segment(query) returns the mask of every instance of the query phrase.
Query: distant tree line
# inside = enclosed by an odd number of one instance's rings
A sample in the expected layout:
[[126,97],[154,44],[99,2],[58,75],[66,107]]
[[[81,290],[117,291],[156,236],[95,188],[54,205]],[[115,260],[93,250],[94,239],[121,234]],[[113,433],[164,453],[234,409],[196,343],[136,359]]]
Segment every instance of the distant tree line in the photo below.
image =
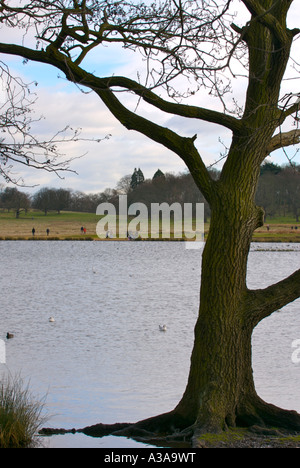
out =
[[256,198],[257,204],[263,207],[267,217],[282,216],[292,216],[296,222],[299,222],[300,207],[300,165],[295,165],[279,166],[272,163],[266,163],[261,167],[261,171]]
[[[140,168],[134,170],[133,174],[125,175],[120,179],[115,188],[108,188],[101,192],[94,194],[88,194],[70,189],[41,188],[31,196],[15,188],[8,187],[0,189],[0,206],[2,210],[14,211],[17,218],[22,211],[26,212],[30,209],[37,209],[42,211],[46,214],[51,211],[57,212],[66,211],[86,212],[95,213],[98,205],[104,202],[111,202],[118,210],[120,194],[127,194],[128,205],[136,202],[144,203],[150,209],[151,203],[165,203],[171,204],[176,202],[182,204],[191,202],[195,208],[195,203],[205,203],[205,217],[209,219],[210,209],[189,173],[180,173],[176,175],[169,173],[164,174],[159,168],[150,180],[145,178]],[[256,198],[257,204],[263,207],[267,218],[278,216],[292,216],[298,223],[300,212],[300,166],[280,166],[273,163],[265,163],[261,168],[261,173]],[[219,172],[213,168],[210,172],[216,180],[219,176]]]

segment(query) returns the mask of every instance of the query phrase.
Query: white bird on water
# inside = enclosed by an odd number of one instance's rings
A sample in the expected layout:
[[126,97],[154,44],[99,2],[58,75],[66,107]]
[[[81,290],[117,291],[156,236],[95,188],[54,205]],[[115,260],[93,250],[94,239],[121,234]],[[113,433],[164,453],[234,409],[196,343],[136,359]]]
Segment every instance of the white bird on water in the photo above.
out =
[[55,319],[52,317],[50,317],[49,320],[49,322],[55,322]]
[[159,325],[159,330],[162,331],[166,331],[167,329],[166,325]]

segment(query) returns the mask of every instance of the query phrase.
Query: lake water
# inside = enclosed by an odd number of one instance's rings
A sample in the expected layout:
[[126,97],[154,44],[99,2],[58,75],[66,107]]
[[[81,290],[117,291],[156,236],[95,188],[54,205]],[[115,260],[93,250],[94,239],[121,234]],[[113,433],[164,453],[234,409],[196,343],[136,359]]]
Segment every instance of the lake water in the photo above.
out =
[[[78,428],[97,423],[132,422],[174,409],[185,389],[193,340],[193,331],[198,312],[201,257],[201,251],[186,249],[182,242],[125,242],[1,241],[0,245],[1,271],[1,305],[0,338],[6,342],[6,364],[0,364],[0,373],[20,374],[35,395],[41,398],[46,397],[46,409],[51,417],[46,425],[50,427]],[[253,364],[256,387],[261,397],[279,406],[300,411],[300,364],[292,362],[292,342],[300,337],[300,301],[298,300],[258,324],[253,337]],[[282,279],[300,267],[300,244],[252,244],[249,260],[248,286],[252,288],[260,288]],[[140,447],[144,445],[124,438],[108,437],[97,439],[79,434],[42,438],[46,447]],[[159,324],[167,324],[167,332],[159,332]],[[15,335],[12,340],[4,340],[8,331]],[[55,317],[55,323],[49,323],[49,316]]]

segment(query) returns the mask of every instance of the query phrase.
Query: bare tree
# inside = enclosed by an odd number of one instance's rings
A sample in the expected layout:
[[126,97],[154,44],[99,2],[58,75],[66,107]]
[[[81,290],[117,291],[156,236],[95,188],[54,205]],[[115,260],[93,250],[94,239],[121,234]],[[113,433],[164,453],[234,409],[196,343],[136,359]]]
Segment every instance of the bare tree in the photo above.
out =
[[116,189],[120,194],[128,194],[131,189],[130,184],[132,175],[128,174],[124,176],[117,182]]
[[[151,432],[200,436],[204,432],[217,432],[236,425],[249,426],[255,424],[300,430],[300,417],[296,412],[283,410],[263,401],[256,393],[251,364],[251,338],[253,330],[260,321],[300,296],[300,270],[279,282],[261,290],[248,290],[246,279],[248,254],[254,230],[263,224],[264,212],[254,202],[262,161],[276,149],[298,144],[300,136],[298,125],[299,95],[291,92],[281,95],[281,88],[290,59],[292,45],[300,30],[287,28],[287,15],[294,0],[240,0],[238,18],[233,17],[234,0],[162,0],[158,2],[73,0],[23,2],[20,8],[8,0],[1,0],[1,23],[14,28],[23,27],[36,38],[36,46],[31,48],[20,44],[0,44],[0,52],[55,66],[64,73],[68,80],[83,88],[91,90],[102,100],[113,115],[128,129],[137,131],[172,151],[183,160],[211,208],[211,224],[202,259],[200,305],[189,377],[185,392],[178,404],[172,411],[123,428],[122,434],[131,434],[141,429]],[[196,135],[182,135],[144,116],[142,104],[174,116],[213,123],[232,131],[232,141],[224,157],[224,164],[218,181],[212,177],[201,156]],[[140,51],[145,69],[135,78],[131,76],[99,76],[84,69],[84,60],[96,47],[100,55],[103,46],[120,45],[126,50]],[[230,80],[235,77],[245,81],[245,98],[241,105],[236,98],[228,100],[231,84]],[[197,92],[201,89],[220,100],[222,107],[213,108],[197,106]],[[126,91],[133,99],[129,107],[122,98]],[[101,425],[90,430],[101,434]],[[300,63],[294,60],[295,73]],[[185,104],[182,97],[189,97]],[[188,79],[183,86],[182,78]]]
[[28,194],[21,192],[15,187],[6,187],[4,191],[0,193],[0,202],[2,207],[8,210],[13,209],[15,212],[17,218],[19,218],[21,212],[23,209],[26,213],[30,206],[30,198]]
[[34,135],[32,127],[40,122],[42,117],[34,118],[34,107],[37,97],[30,89],[38,83],[25,84],[22,79],[12,76],[9,69],[5,63],[0,62],[0,78],[2,87],[0,97],[0,131],[1,135],[0,140],[0,174],[6,181],[18,185],[24,186],[25,182],[23,178],[20,174],[20,167],[23,165],[30,168],[42,170],[49,172],[55,173],[59,178],[63,178],[63,172],[76,172],[71,169],[71,164],[77,157],[67,157],[61,152],[61,148],[64,143],[75,142],[84,139],[80,136],[81,128],[73,129],[68,126],[54,134],[50,139],[43,139]]

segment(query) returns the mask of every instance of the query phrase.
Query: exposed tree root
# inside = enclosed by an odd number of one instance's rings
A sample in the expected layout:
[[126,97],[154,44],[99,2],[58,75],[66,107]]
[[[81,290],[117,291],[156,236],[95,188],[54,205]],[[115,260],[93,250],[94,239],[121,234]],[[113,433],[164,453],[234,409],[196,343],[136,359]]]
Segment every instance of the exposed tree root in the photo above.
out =
[[131,438],[135,440],[153,445],[172,447],[176,446],[189,447],[191,446],[191,439],[193,435],[193,430],[187,426],[187,421],[181,417],[172,412],[170,412],[140,421],[136,423],[112,424],[113,425],[98,424],[86,427],[77,431],[93,437],[101,437],[105,435],[111,435]]
[[280,446],[284,445],[300,447],[300,416],[297,412],[285,410],[265,403],[260,399],[260,405],[256,409],[256,414],[254,418],[244,415],[236,420],[243,424],[238,427],[233,427],[213,428],[209,425],[200,426],[196,423],[192,424],[173,412],[167,413],[135,423],[98,424],[78,429],[58,429],[44,428],[39,432],[44,435],[49,435],[71,433],[82,433],[92,437],[102,437],[110,435],[130,438],[134,440],[152,445],[171,447],[192,447],[196,448],[213,447],[245,447]]

